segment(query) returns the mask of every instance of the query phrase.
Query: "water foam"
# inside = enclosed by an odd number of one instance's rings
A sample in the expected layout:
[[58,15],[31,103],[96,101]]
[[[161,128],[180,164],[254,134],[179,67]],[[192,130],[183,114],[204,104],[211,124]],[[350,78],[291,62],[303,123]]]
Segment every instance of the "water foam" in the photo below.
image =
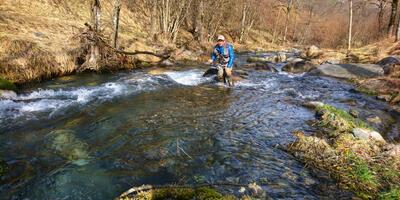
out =
[[83,106],[92,103],[99,103],[113,99],[117,97],[133,94],[143,90],[153,90],[162,84],[158,81],[161,77],[156,77],[144,76],[144,74],[131,74],[113,82],[109,82],[96,86],[74,87],[56,90],[50,89],[39,89],[18,95],[16,98],[4,100],[0,100],[0,125],[4,122],[21,117],[24,117],[28,119],[35,119],[35,114],[47,113],[50,118],[57,113],[62,114],[64,109],[67,109],[76,106]]
[[195,86],[204,83],[209,82],[213,79],[211,78],[206,78],[202,76],[204,72],[200,70],[196,69],[192,70],[184,71],[178,71],[174,72],[174,71],[163,73],[173,80],[179,84],[184,85],[191,86]]

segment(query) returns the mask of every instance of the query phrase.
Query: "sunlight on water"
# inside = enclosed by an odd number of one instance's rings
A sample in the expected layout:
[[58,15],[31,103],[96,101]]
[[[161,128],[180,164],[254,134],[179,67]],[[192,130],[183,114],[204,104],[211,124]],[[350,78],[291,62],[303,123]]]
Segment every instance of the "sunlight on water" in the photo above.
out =
[[[221,183],[236,184],[263,183],[262,187],[272,199],[326,199],[352,196],[338,189],[331,179],[306,168],[277,146],[293,141],[292,130],[311,130],[305,121],[314,119],[314,112],[300,105],[306,101],[322,101],[345,107],[347,99],[357,99],[356,108],[367,110],[366,106],[383,106],[381,102],[363,95],[350,92],[351,86],[329,79],[304,75],[277,74],[249,70],[249,78],[237,82],[235,88],[230,88],[209,78],[202,78],[205,69],[190,69],[182,71],[169,71],[153,75],[142,71],[108,75],[99,80],[90,77],[82,80],[84,84],[71,77],[75,82],[64,86],[62,80],[58,80],[27,89],[14,99],[0,100],[0,127],[3,132],[0,136],[0,154],[15,172],[4,178],[5,185],[0,187],[0,195],[6,199],[112,199],[130,187],[145,184],[161,185],[166,184]],[[239,188],[222,188],[226,192],[236,194]]]
[[165,72],[166,75],[176,82],[183,85],[192,86],[198,85],[204,83],[209,82],[213,79],[211,78],[205,78],[202,76],[204,72],[204,71],[199,70],[195,69],[197,70],[184,71],[180,72]]

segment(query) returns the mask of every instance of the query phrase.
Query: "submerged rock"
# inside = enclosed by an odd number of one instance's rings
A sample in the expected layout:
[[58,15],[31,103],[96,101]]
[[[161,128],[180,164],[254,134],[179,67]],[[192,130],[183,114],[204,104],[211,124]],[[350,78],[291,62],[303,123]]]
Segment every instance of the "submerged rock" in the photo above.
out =
[[253,63],[262,62],[271,62],[275,63],[286,62],[288,60],[288,56],[283,52],[279,52],[274,55],[265,57],[249,57],[247,60],[247,62]]
[[57,130],[50,132],[50,133],[48,137],[50,144],[50,148],[60,155],[73,163],[77,165],[84,165],[88,163],[90,158],[89,153],[89,147],[87,144],[75,137],[75,132],[71,130]]
[[365,129],[361,128],[354,128],[353,131],[352,130],[354,136],[360,139],[368,140],[371,139],[379,141],[385,142],[384,138],[381,135],[381,134],[375,131]]
[[14,91],[6,90],[0,90],[0,99],[13,99],[17,97],[17,95]]
[[147,72],[151,75],[160,75],[165,73],[166,72],[170,71],[172,70],[168,70],[164,68],[157,68],[153,69]]
[[259,71],[265,71],[274,72],[278,72],[278,70],[274,67],[272,63],[266,62],[259,62],[255,63],[247,64],[243,65],[243,67],[250,68],[252,68]]
[[380,65],[370,64],[342,64],[338,65],[330,64],[322,64],[324,65],[317,66],[317,68],[309,72],[310,75],[323,76],[327,76],[337,78],[349,79],[366,78],[370,78],[384,75],[384,71],[382,67]]
[[308,108],[315,109],[316,109],[316,108],[324,106],[324,103],[316,101],[309,101],[311,102],[307,102],[302,105],[306,107]]
[[282,72],[283,71],[291,73],[301,73],[308,72],[314,69],[316,69],[315,65],[310,62],[305,61],[301,61],[299,62],[289,63],[282,68]]

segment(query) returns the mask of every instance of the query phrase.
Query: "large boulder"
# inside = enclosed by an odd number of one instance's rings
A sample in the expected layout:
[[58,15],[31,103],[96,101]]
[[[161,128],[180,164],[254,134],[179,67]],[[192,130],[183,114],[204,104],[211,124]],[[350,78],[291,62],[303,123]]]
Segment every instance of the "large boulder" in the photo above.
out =
[[17,94],[13,91],[7,90],[0,90],[0,99],[13,99],[17,98]]
[[258,62],[256,63],[252,63],[243,65],[242,67],[255,69],[256,70],[261,71],[278,72],[278,71],[273,65],[273,64],[266,62]]
[[306,48],[304,52],[303,52],[301,56],[308,59],[316,59],[322,56],[323,54],[322,50],[316,46],[314,45],[311,46]]
[[378,62],[376,64],[384,66],[387,65],[391,65],[395,64],[396,65],[400,65],[400,59],[396,57],[392,56],[390,56],[385,58],[384,58]]
[[341,64],[337,65],[333,64],[322,64],[324,65],[317,66],[317,68],[309,72],[310,75],[323,76],[327,76],[337,78],[349,79],[364,78],[371,78],[375,77],[382,76],[384,75],[384,71],[382,67],[383,66],[372,64]]
[[353,135],[357,138],[361,139],[366,140],[372,139],[378,141],[385,142],[384,138],[381,135],[381,134],[375,131],[359,128],[354,128],[353,131]]
[[314,69],[316,69],[315,65],[310,62],[305,61],[301,61],[299,62],[289,63],[285,65],[282,69],[282,71],[288,72],[291,73],[301,73],[308,72]]
[[283,52],[277,52],[276,54],[264,57],[249,57],[247,60],[247,62],[253,63],[262,62],[271,62],[275,63],[286,62],[288,60],[288,56]]
[[377,64],[382,66],[384,70],[384,74],[387,75],[391,75],[395,73],[396,71],[400,71],[400,59],[396,57],[392,56],[391,56],[383,59],[376,63]]

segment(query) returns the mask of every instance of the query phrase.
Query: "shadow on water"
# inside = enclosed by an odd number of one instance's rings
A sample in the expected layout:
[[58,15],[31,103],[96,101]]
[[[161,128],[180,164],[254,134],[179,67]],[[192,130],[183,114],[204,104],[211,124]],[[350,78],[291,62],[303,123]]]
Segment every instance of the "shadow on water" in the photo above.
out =
[[[301,106],[303,101],[320,100],[344,108],[355,107],[364,112],[373,112],[372,108],[384,110],[387,106],[366,96],[350,92],[351,87],[335,80],[317,77],[286,75],[251,71],[249,79],[241,82],[233,89],[198,78],[203,70],[192,69],[181,72],[173,72],[150,77],[146,72],[122,73],[106,76],[93,76],[70,80],[66,78],[43,84],[41,90],[36,88],[28,89],[15,100],[0,102],[1,119],[0,124],[6,131],[0,135],[0,153],[10,166],[11,172],[1,180],[0,195],[9,199],[112,199],[133,185],[150,184],[158,185],[169,184],[225,183],[244,184],[255,182],[261,184],[271,198],[308,199],[322,199],[352,198],[352,194],[339,190],[331,180],[322,173],[306,168],[278,147],[294,140],[291,130],[313,131],[305,122],[314,117],[314,113]],[[237,193],[239,188],[222,188],[224,192]],[[68,87],[62,87],[62,81],[68,81]],[[355,100],[350,105],[348,100]]]

